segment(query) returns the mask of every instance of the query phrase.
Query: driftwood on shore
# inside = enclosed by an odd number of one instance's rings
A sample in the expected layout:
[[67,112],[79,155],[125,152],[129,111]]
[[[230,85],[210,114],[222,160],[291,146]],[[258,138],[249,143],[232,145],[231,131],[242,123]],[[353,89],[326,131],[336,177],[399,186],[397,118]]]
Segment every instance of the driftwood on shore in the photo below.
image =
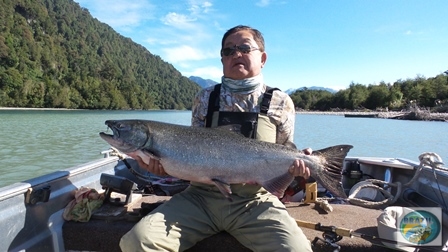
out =
[[411,120],[430,121],[439,121],[448,122],[448,113],[431,113],[427,111],[402,111],[398,112],[394,111],[382,112],[376,112],[368,111],[370,112],[362,111],[313,111],[297,110],[297,114],[311,114],[332,115],[336,115],[348,117],[382,118],[387,119]]
[[448,115],[445,113],[440,113],[418,112],[413,111],[409,112],[401,112],[401,113],[389,116],[389,115],[384,117],[384,118],[391,119],[412,120],[429,121],[441,121],[448,122]]

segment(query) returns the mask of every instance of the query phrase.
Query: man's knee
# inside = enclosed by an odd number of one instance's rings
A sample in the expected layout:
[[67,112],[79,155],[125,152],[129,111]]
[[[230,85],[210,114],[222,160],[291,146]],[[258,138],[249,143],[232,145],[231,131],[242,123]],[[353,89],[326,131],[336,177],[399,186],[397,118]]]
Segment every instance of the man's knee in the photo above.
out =
[[122,237],[120,241],[119,245],[122,251],[125,252],[130,251],[128,252],[135,251],[144,251],[144,249],[141,242],[143,241],[139,238],[139,233],[133,232],[133,230],[131,230]]

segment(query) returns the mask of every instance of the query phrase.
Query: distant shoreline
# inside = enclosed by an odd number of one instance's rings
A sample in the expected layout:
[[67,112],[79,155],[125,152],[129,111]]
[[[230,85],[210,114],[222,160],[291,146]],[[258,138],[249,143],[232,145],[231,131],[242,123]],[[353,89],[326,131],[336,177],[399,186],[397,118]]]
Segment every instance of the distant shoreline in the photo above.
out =
[[84,109],[75,109],[59,108],[31,108],[15,107],[0,107],[0,110],[62,110],[86,110]]
[[[302,114],[325,115],[330,115],[345,116],[346,114],[351,115],[355,118],[357,114],[360,117],[367,116],[365,115],[370,115],[374,116],[378,118],[391,119],[404,119],[399,117],[405,117],[411,112],[368,112],[348,111],[296,111],[296,114]],[[428,113],[427,116],[427,120],[425,121],[443,121],[448,122],[448,113]],[[419,119],[414,119],[417,120]]]
[[[346,116],[346,114],[351,115],[360,115],[360,117],[368,115],[374,115],[378,118],[391,119],[400,119],[398,118],[405,115],[410,112],[374,112],[346,111],[306,111],[300,110],[302,111],[296,111],[296,114],[322,115]],[[0,107],[0,111],[13,110],[24,110],[47,111],[68,111],[85,110],[89,109],[78,109],[56,108],[33,108],[11,107]],[[448,122],[448,113],[429,113],[429,121],[444,121]]]

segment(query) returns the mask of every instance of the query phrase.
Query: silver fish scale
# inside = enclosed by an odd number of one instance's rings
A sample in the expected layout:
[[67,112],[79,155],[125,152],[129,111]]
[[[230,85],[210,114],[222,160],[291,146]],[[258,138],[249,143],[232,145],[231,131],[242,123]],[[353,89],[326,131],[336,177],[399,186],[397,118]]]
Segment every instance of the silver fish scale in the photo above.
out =
[[[201,128],[194,128],[183,126],[173,126],[171,132],[154,133],[151,137],[152,141],[152,146],[145,146],[145,149],[151,150],[158,153],[162,163],[168,173],[173,173],[183,176],[201,176],[211,184],[211,177],[218,177],[224,180],[228,183],[242,183],[247,182],[255,178],[258,183],[263,182],[270,178],[279,176],[285,173],[294,160],[302,155],[300,152],[288,149],[280,145],[270,144],[245,138],[235,133],[227,132],[220,130]],[[196,171],[200,174],[192,174],[192,171]],[[150,127],[158,127],[152,124]],[[248,175],[252,179],[247,179]],[[157,129],[153,132],[159,132]]]

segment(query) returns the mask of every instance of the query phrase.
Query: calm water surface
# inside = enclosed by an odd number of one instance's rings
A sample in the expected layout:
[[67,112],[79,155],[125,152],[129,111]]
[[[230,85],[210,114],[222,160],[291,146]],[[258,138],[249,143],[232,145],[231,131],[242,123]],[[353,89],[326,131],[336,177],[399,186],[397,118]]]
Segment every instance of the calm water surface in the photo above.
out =
[[[191,111],[85,111],[81,110],[69,111],[9,110],[0,110],[0,187],[55,171],[64,169],[90,161],[101,158],[100,152],[109,148],[108,144],[98,136],[99,132],[108,130],[103,121],[113,119],[144,119],[161,121],[185,125],[190,125]],[[419,154],[428,151],[439,153],[444,160],[448,160],[448,124],[443,122],[403,121],[399,120],[368,118],[346,118],[334,115],[310,115],[298,114],[296,117],[295,142],[299,148],[309,147],[317,149],[339,144],[350,144],[355,147],[350,151],[349,156],[368,156],[398,158],[405,158],[416,160]]]

